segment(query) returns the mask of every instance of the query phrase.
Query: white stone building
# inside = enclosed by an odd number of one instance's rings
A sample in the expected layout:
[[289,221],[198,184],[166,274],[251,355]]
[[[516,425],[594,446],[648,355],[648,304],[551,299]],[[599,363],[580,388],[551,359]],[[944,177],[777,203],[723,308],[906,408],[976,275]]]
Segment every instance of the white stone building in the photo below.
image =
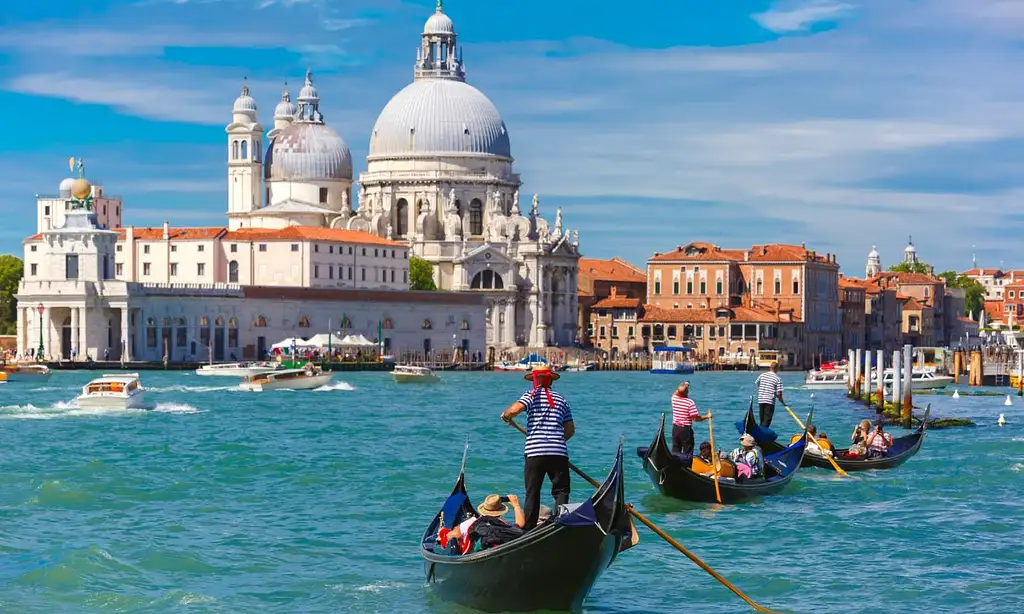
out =
[[[258,353],[264,341],[275,342],[272,335],[251,325],[268,311],[245,293],[254,286],[347,292],[374,290],[372,301],[385,301],[376,290],[398,293],[408,289],[408,257],[419,256],[434,265],[434,279],[449,303],[420,300],[406,315],[421,324],[410,337],[385,342],[416,350],[468,343],[471,351],[516,346],[571,345],[577,338],[578,233],[564,228],[560,209],[552,224],[540,217],[540,198],[535,194],[526,210],[521,208],[508,131],[493,103],[468,82],[453,23],[439,5],[422,32],[413,80],[386,105],[373,127],[366,171],[359,176],[358,207],[352,206],[353,163],[347,143],[325,123],[310,71],[294,104],[286,90],[274,111],[273,128],[266,134],[247,85],[233,104],[227,135],[227,225],[213,228],[123,228],[123,202],[103,197],[102,188],[79,179],[91,192],[72,195],[74,178],[62,183],[59,198],[38,198],[38,234],[25,241],[25,279],[20,293],[19,349],[36,348],[40,318],[33,306],[41,303],[44,345],[49,355],[90,352],[94,357],[127,355],[150,359],[192,348],[192,339],[213,339],[216,357]],[[313,318],[313,312],[267,319],[266,328],[291,335],[301,317]],[[72,254],[97,268],[72,267]],[[226,332],[234,320],[240,332],[215,333],[221,320]],[[442,344],[436,321],[451,329]],[[225,311],[238,298],[242,311]],[[149,343],[169,333],[171,343]],[[88,200],[92,210],[72,214]],[[319,320],[312,334],[326,330]]]

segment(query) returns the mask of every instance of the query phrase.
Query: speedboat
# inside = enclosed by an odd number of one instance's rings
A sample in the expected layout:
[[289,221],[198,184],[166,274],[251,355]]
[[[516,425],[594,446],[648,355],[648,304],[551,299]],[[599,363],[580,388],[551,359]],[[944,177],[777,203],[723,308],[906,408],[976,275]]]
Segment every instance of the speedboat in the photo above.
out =
[[[942,388],[954,382],[954,377],[946,375],[939,375],[934,368],[928,367],[921,368],[916,366],[912,371],[911,386],[911,390],[936,389]],[[891,390],[893,383],[894,376],[893,369],[885,369],[883,376],[883,384],[886,389]]]
[[98,407],[123,409],[134,408],[141,408],[143,400],[143,391],[138,373],[128,373],[126,374],[105,374],[98,378],[91,381],[83,387],[81,395],[76,398],[79,407]]
[[243,362],[241,363],[233,363],[211,364],[205,365],[195,370],[196,375],[205,376],[221,376],[244,377],[258,375],[274,371],[278,369],[278,365],[273,363],[261,362]]
[[662,346],[654,348],[654,355],[652,359],[650,373],[657,374],[690,374],[695,372],[695,365],[688,359],[688,355],[693,349],[685,346]]
[[846,390],[849,385],[849,374],[843,363],[823,363],[820,369],[808,371],[804,385],[807,388],[822,389],[835,389]]
[[23,381],[45,382],[49,379],[51,372],[47,366],[40,364],[6,364],[0,370],[5,376],[5,380],[10,382]]
[[405,365],[397,365],[391,373],[393,378],[396,383],[436,383],[441,380],[435,373],[428,368],[419,366]]
[[318,388],[328,384],[333,376],[333,372],[329,371],[325,372],[315,365],[307,364],[305,368],[289,369],[281,369],[245,377],[240,385],[242,389],[258,392],[281,389],[300,390],[308,390]]

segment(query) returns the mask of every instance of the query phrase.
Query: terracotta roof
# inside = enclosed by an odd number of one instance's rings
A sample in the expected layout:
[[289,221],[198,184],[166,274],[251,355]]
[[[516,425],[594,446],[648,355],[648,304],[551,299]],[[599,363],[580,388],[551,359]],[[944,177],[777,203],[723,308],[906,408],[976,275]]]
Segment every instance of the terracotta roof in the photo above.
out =
[[686,245],[677,246],[675,250],[665,253],[655,253],[647,262],[655,262],[696,261],[709,262],[734,262],[743,260],[745,251],[736,249],[724,250],[718,246],[704,242],[692,242]]
[[843,277],[839,281],[839,288],[845,288],[866,289],[871,285],[868,281],[856,278]]
[[[747,307],[731,307],[733,313],[731,321],[735,322],[750,323],[777,323],[784,322],[774,312],[770,312],[762,309]],[[784,321],[788,324],[788,318]],[[799,321],[795,317],[793,321]]]
[[31,236],[25,239],[24,240],[23,242],[35,241],[43,239],[42,238],[42,233],[38,233],[36,234]]
[[714,310],[710,309],[676,309],[664,308],[653,305],[644,305],[644,314],[639,320],[643,322],[678,323],[706,323],[715,322],[715,317]]
[[244,228],[227,232],[224,237],[225,240],[244,241],[302,240],[331,241],[399,247],[408,247],[405,243],[389,240],[368,232],[351,230],[304,226],[290,226],[282,229]]
[[811,261],[831,264],[830,253],[828,257],[807,249],[803,246],[799,246],[783,244],[754,245],[749,252],[748,261],[768,261],[801,262]]
[[1015,290],[1019,289],[1024,288],[1024,278],[1019,281],[1015,281],[1011,283],[1003,285],[1004,290],[1009,289],[1015,289]]
[[989,322],[1002,320],[1004,313],[1004,305],[1003,301],[985,301],[983,307],[989,321]]
[[[212,240],[224,235],[227,231],[226,227],[187,227],[179,228],[169,227],[168,232],[169,240]],[[164,227],[132,227],[133,237],[137,240],[164,240]],[[127,228],[116,228],[115,231],[122,237],[126,236]]]
[[646,272],[639,268],[618,257],[607,260],[588,258],[579,258],[579,277],[587,276],[591,280],[630,283],[647,283]]
[[976,324],[977,324],[977,322],[968,317],[963,316],[959,316],[958,320],[965,323]]
[[913,297],[906,297],[906,301],[905,301],[903,306],[904,310],[919,311],[927,307]]
[[616,296],[612,296],[596,302],[592,307],[593,309],[610,308],[637,308],[641,305],[641,300],[637,298],[620,297]]
[[905,272],[885,272],[872,277],[872,281],[877,280],[882,283],[907,284],[911,285],[932,284],[945,283],[942,279],[925,274]]
[[998,277],[1002,275],[1002,271],[998,269],[980,269],[976,268],[964,272],[963,275],[972,276],[993,276]]

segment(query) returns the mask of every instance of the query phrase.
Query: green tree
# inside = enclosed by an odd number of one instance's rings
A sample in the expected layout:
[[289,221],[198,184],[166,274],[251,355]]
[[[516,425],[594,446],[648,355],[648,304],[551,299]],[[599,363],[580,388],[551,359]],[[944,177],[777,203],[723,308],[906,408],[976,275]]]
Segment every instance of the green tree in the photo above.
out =
[[410,290],[431,291],[438,290],[433,278],[433,266],[426,260],[416,257],[411,257],[409,261],[409,274]]
[[948,288],[959,288],[965,290],[965,308],[968,313],[974,313],[977,317],[984,307],[984,299],[986,292],[984,286],[979,282],[955,271],[946,271],[939,274],[938,277],[944,280]]
[[891,272],[918,273],[921,274],[932,274],[932,267],[922,262],[919,261],[914,263],[901,262],[901,263],[889,266],[887,270]]
[[8,254],[0,255],[0,334],[14,334],[16,330],[16,301],[14,296],[23,277],[24,267],[22,260],[16,256]]

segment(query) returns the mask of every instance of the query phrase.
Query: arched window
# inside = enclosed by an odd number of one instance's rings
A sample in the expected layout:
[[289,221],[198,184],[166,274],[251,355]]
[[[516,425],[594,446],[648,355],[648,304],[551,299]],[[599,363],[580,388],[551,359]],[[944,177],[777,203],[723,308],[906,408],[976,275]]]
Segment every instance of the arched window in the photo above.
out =
[[238,283],[239,271],[239,265],[237,261],[233,260],[228,263],[228,279],[229,283]]
[[247,141],[243,140],[240,145],[241,158],[244,160],[248,158],[248,145]]
[[267,322],[265,317],[261,315],[258,315],[252,326],[259,328],[267,327]]
[[350,319],[346,316],[347,317],[344,317],[340,325],[343,329],[348,329],[352,328],[352,324]]
[[386,330],[390,330],[393,329],[393,321],[389,318],[385,318],[382,323],[382,328]]
[[407,236],[409,224],[408,215],[408,202],[404,199],[399,199],[396,206],[396,221],[395,228],[397,237],[401,238]]
[[669,325],[667,328],[667,333],[668,337],[672,339],[676,338],[677,332],[677,327],[674,325]]
[[422,322],[421,328],[425,330],[433,329],[432,328],[432,324],[430,319],[429,318],[425,318]]
[[204,316],[200,318],[200,326],[203,327],[208,327],[209,325],[209,321],[208,317]]
[[215,326],[218,327],[223,327],[224,325],[224,319],[221,317],[217,317],[215,321]]
[[259,162],[261,158],[261,144],[258,140],[253,143],[253,160]]
[[239,143],[237,140],[232,142],[232,159],[238,159],[239,157]]
[[301,316],[298,322],[298,326],[304,328],[309,328],[310,326],[310,322],[307,316]]
[[467,319],[463,319],[460,324],[460,330],[470,330],[470,324],[468,320]]
[[653,333],[655,338],[658,339],[663,338],[664,334],[664,326],[661,324],[655,324],[653,328],[654,332]]
[[236,317],[231,317],[228,321],[228,347],[235,348],[239,347],[238,323]]
[[156,321],[152,318],[147,318],[146,337],[146,344],[147,348],[156,348],[157,346]]
[[470,234],[474,236],[478,236],[483,234],[483,207],[482,202],[478,199],[472,199],[470,206]]
[[756,281],[756,294],[759,295],[763,294],[763,281],[761,278],[757,278]]
[[237,320],[235,317],[231,317],[228,321],[228,326],[231,327],[237,327],[238,325]]
[[477,273],[473,278],[471,282],[471,289],[504,289],[503,280],[500,275],[489,269],[486,269]]

